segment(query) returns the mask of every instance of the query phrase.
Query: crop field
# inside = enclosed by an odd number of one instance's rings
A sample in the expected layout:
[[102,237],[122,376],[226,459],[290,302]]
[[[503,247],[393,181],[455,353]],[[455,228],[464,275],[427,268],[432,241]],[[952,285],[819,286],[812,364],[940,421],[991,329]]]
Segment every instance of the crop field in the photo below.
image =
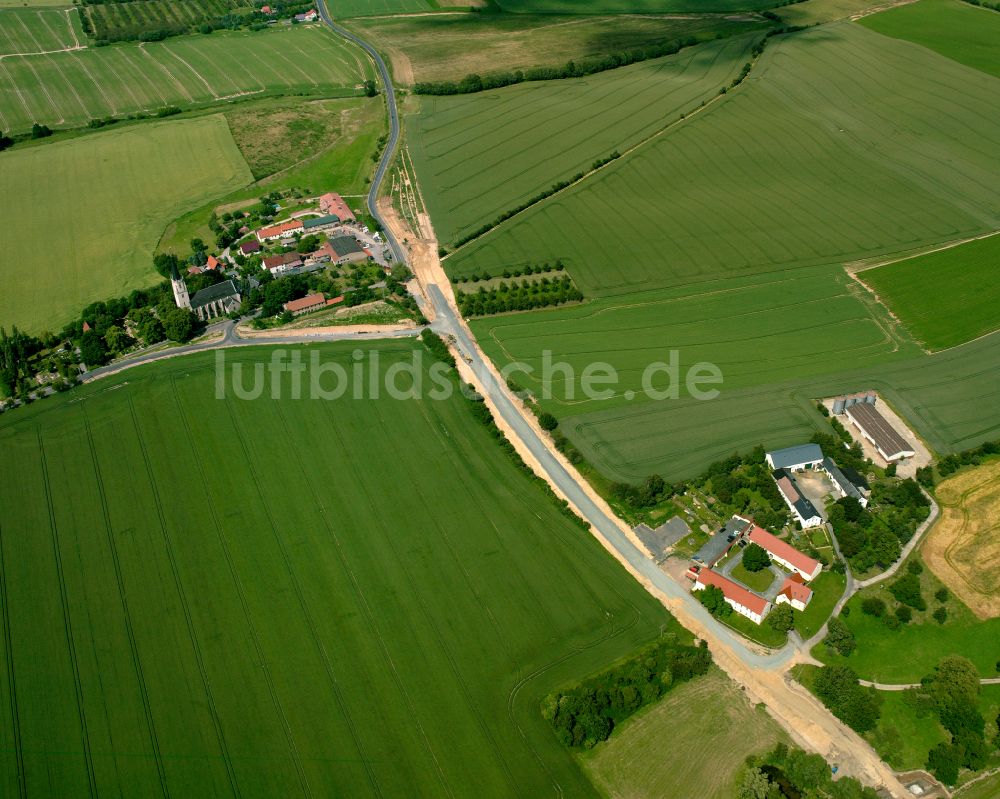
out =
[[854,15],[891,2],[891,0],[806,0],[799,2],[775,8],[775,12],[785,25],[809,25],[827,23],[837,20],[848,19]]
[[774,3],[769,0],[496,0],[503,10],[518,13],[549,13],[570,14],[593,13],[652,13],[681,11],[707,13],[765,9],[772,7]]
[[130,2],[111,2],[85,6],[81,11],[90,21],[96,39],[111,40],[140,35],[144,32],[166,29],[186,29],[211,17],[220,17],[237,9],[249,10],[250,4],[235,0],[134,0]]
[[740,690],[718,670],[713,669],[709,674],[678,686],[658,702],[629,719],[613,733],[608,741],[581,755],[580,760],[596,784],[612,799],[640,797],[683,797],[687,799],[732,799],[736,794],[735,778],[746,757],[765,752],[788,737],[762,708],[754,708]]
[[[441,3],[437,0],[326,0],[326,4],[330,14],[335,19],[340,18],[389,14],[399,14],[431,11],[442,5],[450,5],[450,3]],[[466,8],[475,3],[466,3]]]
[[1000,49],[996,46],[1000,38],[1000,13],[987,9],[973,6],[960,0],[920,0],[915,3],[891,9],[863,18],[859,23],[884,35],[909,41],[928,48],[966,65],[1000,78]]
[[6,9],[0,8],[0,57],[17,54],[46,52],[63,50],[86,45],[86,38],[82,30],[76,9],[34,9],[16,8]]
[[[339,400],[280,399],[215,399],[215,357],[207,353],[133,370],[0,419],[0,494],[4,681],[0,681],[0,778],[4,795],[49,796],[107,795],[376,796],[595,796],[594,789],[538,712],[542,697],[555,688],[594,672],[655,638],[660,628],[680,630],[664,609],[501,453],[459,395],[447,400],[351,399],[353,388]],[[383,368],[410,362],[416,343],[360,347],[366,360],[377,351]],[[353,345],[296,349],[306,361],[311,351],[351,372]],[[228,353],[248,370],[271,362],[270,347]],[[416,372],[430,383],[426,362]]]
[[166,224],[189,208],[251,182],[252,176],[220,114],[193,119],[152,123],[4,153],[0,187],[3,196],[19,200],[7,203],[0,219],[0,240],[14,257],[4,258],[0,296],[0,326],[14,325],[34,333],[57,330],[91,302],[117,296],[160,279],[152,268],[153,249]]
[[[563,259],[586,296],[618,294],[735,274],[841,261],[971,236],[1000,227],[1000,118],[993,111],[1000,102],[1000,82],[925,50],[843,23],[773,39],[749,81],[721,101],[575,186],[536,205],[463,248],[445,261],[450,274],[465,275],[533,260]],[[527,129],[540,129],[532,118],[509,106],[505,113]],[[423,177],[424,182],[454,191],[438,170]]]
[[1000,261],[1000,234],[861,272],[857,276],[872,288],[915,337],[929,349],[936,350],[959,345],[1000,328],[1000,283],[995,278],[997,265]]
[[172,38],[156,43],[127,43],[48,55],[5,58],[0,61],[0,130],[22,132],[36,122],[68,127],[85,125],[90,119],[155,111],[166,106],[197,107],[250,96],[293,92],[317,95],[353,94],[357,85],[372,72],[368,62],[361,59],[359,50],[319,26],[296,26],[260,32],[217,32],[209,36],[198,35]]
[[520,14],[441,14],[362,19],[352,22],[352,27],[390,56],[395,80],[403,84],[426,81],[460,80],[467,75],[544,66],[562,66],[569,61],[610,54],[636,51],[682,37],[700,35],[706,38],[752,29],[763,21],[719,17],[609,16],[558,17]]
[[1000,487],[1000,461],[994,461],[966,470],[941,482],[934,492],[942,510],[942,516],[930,531],[920,550],[924,561],[945,584],[954,593],[980,618],[1000,617]]
[[[713,97],[721,86],[731,81],[746,61],[756,36],[745,36],[700,45],[671,56],[578,79],[523,84],[499,90],[454,97],[421,97],[421,113],[407,117],[407,140],[439,241],[447,243],[554,184],[590,167],[595,159],[608,156],[615,149],[622,151]],[[462,257],[461,263],[471,274],[473,261],[485,264],[489,257]]]
[[54,8],[56,7],[66,9],[71,8],[72,4],[66,0],[0,0],[0,8],[16,7],[17,8]]
[[927,606],[927,611],[913,611],[913,621],[896,630],[889,630],[882,619],[862,613],[861,603],[870,596],[882,598],[890,608],[898,604],[886,587],[891,580],[863,589],[849,601],[850,612],[842,619],[857,638],[857,649],[846,658],[828,650],[821,644],[814,647],[812,654],[824,663],[850,665],[861,678],[889,684],[915,683],[931,672],[940,659],[948,655],[959,654],[973,662],[983,677],[997,677],[996,664],[1000,659],[1000,618],[981,620],[952,593],[946,603],[947,619],[943,625],[932,619],[932,612],[941,605],[934,597],[935,591],[943,585],[929,569],[925,568],[920,577],[922,594]]

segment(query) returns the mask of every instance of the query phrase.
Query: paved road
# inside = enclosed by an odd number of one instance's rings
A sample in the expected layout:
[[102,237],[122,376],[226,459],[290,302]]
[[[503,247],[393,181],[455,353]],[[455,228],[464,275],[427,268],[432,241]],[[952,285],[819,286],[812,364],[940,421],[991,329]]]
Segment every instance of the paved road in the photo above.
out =
[[[857,681],[864,686],[873,687],[881,691],[903,691],[907,689],[920,687],[921,683],[907,684],[885,684],[863,680]],[[993,685],[1000,684],[1000,677],[995,678],[985,678],[980,680],[980,685]]]
[[370,214],[381,224],[397,263],[406,263],[405,254],[379,213],[377,206],[377,198],[381,183],[394,155],[398,143],[400,130],[398,110],[394,89],[388,69],[380,54],[368,43],[334,22],[328,11],[325,0],[317,0],[317,8],[322,21],[339,35],[358,45],[371,57],[379,73],[386,100],[390,124],[389,137],[371,184],[366,202]]

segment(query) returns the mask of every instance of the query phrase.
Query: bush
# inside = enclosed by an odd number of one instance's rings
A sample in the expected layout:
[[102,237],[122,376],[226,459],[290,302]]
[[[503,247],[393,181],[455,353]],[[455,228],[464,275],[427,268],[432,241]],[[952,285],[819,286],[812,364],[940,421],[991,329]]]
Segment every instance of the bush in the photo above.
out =
[[938,602],[944,604],[949,598],[949,593],[948,589],[942,586],[935,593],[935,597]]
[[707,608],[714,616],[721,618],[726,618],[733,612],[732,608],[726,600],[721,589],[716,586],[709,586],[697,592],[696,595],[703,606]]
[[827,634],[823,640],[823,644],[833,649],[843,656],[848,656],[854,651],[857,646],[855,636],[842,620],[838,617],[832,617],[828,623],[828,630]]
[[901,623],[905,624],[910,622],[912,618],[912,611],[908,606],[900,605],[895,610],[895,615]]
[[907,563],[907,571],[911,574],[915,575],[919,575],[923,573],[923,568],[922,563],[918,560],[914,559]]
[[947,609],[943,606],[941,606],[936,609],[932,615],[935,621],[936,621],[940,624],[944,624],[948,617]]
[[868,615],[881,618],[885,615],[886,609],[885,601],[877,597],[868,597],[862,601],[862,612]]
[[550,413],[544,412],[538,416],[539,425],[540,425],[544,431],[550,432],[554,430],[558,427],[559,421]]
[[926,609],[926,604],[921,593],[919,579],[911,569],[908,573],[896,580],[889,588],[890,593],[900,602],[913,608],[913,609],[922,611]]

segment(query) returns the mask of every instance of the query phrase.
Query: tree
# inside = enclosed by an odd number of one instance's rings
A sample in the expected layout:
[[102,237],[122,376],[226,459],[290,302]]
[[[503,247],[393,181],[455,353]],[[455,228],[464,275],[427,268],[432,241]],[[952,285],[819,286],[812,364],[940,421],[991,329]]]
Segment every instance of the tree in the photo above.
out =
[[775,606],[767,618],[768,625],[777,631],[786,632],[794,628],[795,621],[793,611],[790,605],[786,603],[783,603]]
[[166,310],[161,319],[165,336],[175,342],[184,342],[190,339],[194,326],[194,315],[189,309],[176,307]]
[[52,130],[46,125],[37,123],[33,123],[31,131],[31,139],[37,139],[44,138],[52,135]]
[[376,82],[373,80],[369,79],[364,81],[364,86],[365,96],[370,97],[374,97],[378,94]]
[[948,589],[942,586],[935,593],[935,597],[938,602],[943,604],[947,601],[949,597],[949,593]]
[[768,799],[771,788],[771,784],[768,776],[758,768],[755,767],[748,770],[741,781],[738,791],[738,799]]
[[550,432],[554,430],[558,427],[558,420],[550,413],[544,412],[538,416],[539,424],[543,430]]
[[912,618],[912,611],[908,606],[902,605],[896,606],[895,613],[896,617],[901,623],[905,624],[910,622]]
[[92,330],[84,333],[80,340],[79,345],[82,359],[89,369],[102,365],[108,361],[108,352],[106,344],[102,337]]
[[[890,593],[900,602],[920,611],[926,610],[926,604],[921,593],[919,577],[910,569],[908,573],[899,578],[889,587]],[[911,564],[919,562],[911,561]]]
[[935,621],[943,625],[946,621],[948,616],[947,609],[943,606],[939,606],[932,615]]
[[828,623],[828,631],[823,641],[825,645],[833,649],[843,656],[848,656],[853,652],[856,647],[856,640],[854,635],[844,622],[838,617],[832,617]]
[[159,253],[154,258],[154,267],[158,273],[167,278],[170,277],[173,269],[179,270],[180,262],[176,255],[169,253]]
[[116,354],[120,354],[130,346],[132,342],[131,337],[120,327],[116,325],[112,325],[105,330],[104,339],[109,349]]
[[726,602],[722,590],[716,586],[707,586],[706,588],[697,592],[698,600],[714,615],[721,618],[729,616],[732,612],[732,607]]
[[163,325],[159,319],[150,315],[140,325],[138,329],[139,335],[146,347],[161,341],[165,338],[165,333]]
[[874,729],[878,722],[880,715],[881,698],[874,689],[862,687],[858,682],[857,674],[849,666],[823,666],[813,680],[813,689],[819,699],[840,719],[857,732],[864,733]]
[[766,551],[756,543],[750,543],[743,552],[742,564],[749,572],[756,573],[761,571],[771,565],[771,561]]
[[927,762],[927,769],[940,781],[946,785],[954,785],[957,781],[962,758],[958,748],[952,744],[942,742],[929,751]]
[[12,146],[14,142],[13,139],[7,136],[0,130],[0,152]]

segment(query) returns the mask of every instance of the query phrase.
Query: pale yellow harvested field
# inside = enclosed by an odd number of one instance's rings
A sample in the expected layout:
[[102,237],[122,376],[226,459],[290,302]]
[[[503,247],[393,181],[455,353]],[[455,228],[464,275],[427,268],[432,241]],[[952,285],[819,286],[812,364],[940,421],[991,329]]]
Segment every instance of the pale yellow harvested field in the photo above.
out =
[[942,512],[941,519],[932,529],[923,546],[923,559],[939,578],[980,618],[1000,617],[1000,459],[969,470],[942,482],[936,491]]

